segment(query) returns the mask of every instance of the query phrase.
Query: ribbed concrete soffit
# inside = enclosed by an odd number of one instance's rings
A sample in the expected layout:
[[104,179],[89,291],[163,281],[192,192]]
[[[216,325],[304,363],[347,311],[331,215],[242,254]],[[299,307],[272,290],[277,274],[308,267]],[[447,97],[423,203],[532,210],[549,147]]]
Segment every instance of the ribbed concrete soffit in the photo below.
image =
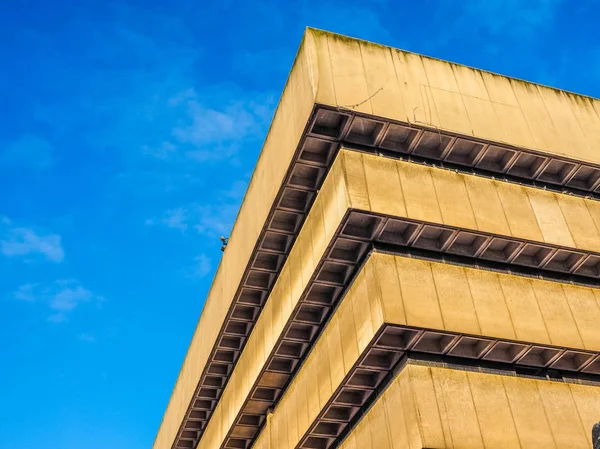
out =
[[326,141],[396,158],[404,158],[466,172],[553,190],[569,192],[573,194],[597,197],[600,192],[600,164],[585,163],[566,157],[508,145],[420,124],[405,122],[394,122],[382,117],[362,114],[338,108],[334,109],[323,106],[317,110],[310,125],[306,146],[315,148],[327,146]]
[[[372,245],[422,258],[443,259],[447,262],[591,286],[598,285],[600,277],[600,203],[592,200],[414,163],[344,149],[337,157],[290,252],[292,241],[310,201],[289,196],[290,186],[282,188],[282,198],[256,251],[246,277],[223,328],[187,413],[176,443],[177,447],[195,447],[203,433],[232,374],[233,369],[268,296],[266,313],[281,319],[281,307],[292,307],[301,320],[293,321],[283,320],[280,328],[271,323],[259,332],[269,333],[272,343],[282,336],[280,346],[265,354],[264,360],[250,349],[246,349],[247,366],[236,368],[240,373],[256,375],[245,379],[259,389],[248,393],[248,398],[268,394],[279,394],[307,350],[355,269]],[[259,406],[254,422],[254,431],[260,427],[270,405],[265,395],[262,402],[249,402],[236,418],[250,424],[250,413],[243,412]],[[272,378],[269,393],[257,372],[269,366],[276,367],[267,371]],[[293,306],[277,304],[281,289],[292,296]],[[298,183],[300,177],[294,166],[288,179]],[[206,435],[207,448],[217,443]],[[233,384],[238,396],[243,387]],[[319,168],[315,172],[322,178],[325,171]],[[310,195],[315,194],[304,190],[292,190]],[[229,430],[234,431],[233,415]],[[248,365],[256,365],[254,372]]]
[[[600,412],[600,388],[552,380],[530,379],[508,375],[501,372],[478,372],[462,369],[455,370],[446,364],[434,363],[422,364],[409,359],[382,394],[351,431],[340,445],[340,437],[329,447],[372,449],[404,448],[408,449],[465,447],[495,449],[547,448],[576,449],[591,449],[590,429]],[[290,447],[282,441],[280,445],[266,445],[267,438],[280,442],[283,434],[294,427],[298,416],[293,413],[289,419],[271,426],[271,432],[264,430],[255,449]],[[331,421],[331,429],[335,429],[335,422]]]
[[[270,373],[266,371],[256,387],[252,399],[246,402],[245,411],[256,410],[252,402],[265,401],[265,391],[272,391],[263,408],[274,408],[274,412],[254,443],[251,436],[256,430],[247,424],[247,413],[239,415],[225,447],[262,447],[323,449],[336,446],[382,393],[398,371],[404,368],[407,362],[458,369],[458,374],[450,373],[449,383],[467,376],[466,371],[496,375],[486,381],[492,384],[499,375],[512,377],[506,382],[518,383],[516,377],[526,386],[532,379],[588,386],[589,397],[600,398],[600,341],[590,320],[586,325],[580,321],[588,313],[599,316],[598,297],[589,289],[535,280],[520,280],[508,274],[497,274],[471,268],[460,268],[437,262],[427,262],[406,257],[372,253],[282,396],[277,386],[269,385]],[[569,309],[568,303],[577,305],[578,310],[563,321],[557,317]],[[430,444],[428,439],[419,445],[400,447],[455,447],[451,444]],[[421,385],[427,391],[419,394],[436,396],[441,390]],[[457,434],[458,441],[465,445],[467,440]],[[502,400],[492,404],[501,408]],[[597,419],[590,413],[586,420]],[[500,395],[488,390],[487,395]],[[600,412],[600,403],[594,409]]]
[[[372,244],[388,245],[419,257],[444,258],[452,262],[584,284],[596,285],[600,276],[600,214],[596,201],[600,193],[600,170],[596,142],[600,142],[598,101],[383,47],[309,30],[292,70],[221,264],[154,445],[156,449],[195,447],[204,432],[250,334],[284,266],[301,267],[304,287],[313,274],[326,287],[324,295],[338,296],[342,288],[331,279],[349,279],[355,262],[365,255]],[[355,155],[338,164],[342,177],[333,188],[338,211],[324,213],[332,194],[321,202],[322,218],[312,220],[308,246],[301,244],[298,235],[324,181],[341,146],[352,146]],[[466,113],[450,117],[445,111],[455,110],[459,100]],[[368,64],[349,64],[349,56],[369,59]],[[424,87],[426,101],[415,93]],[[290,250],[298,245],[294,263]],[[396,74],[391,86],[388,72]],[[388,156],[380,158],[357,152]],[[312,267],[304,260],[313,257]]]
[[[590,307],[584,316],[600,316],[595,290],[584,286],[598,285],[598,233],[592,217],[600,211],[600,203],[579,198],[361,153],[343,150],[339,154],[316,199],[232,375],[211,374],[204,382],[192,410],[204,413],[203,435],[199,447],[247,447],[316,338],[358,268],[375,246],[386,251],[401,252],[415,260],[438,260],[443,256],[444,264],[436,264],[435,277],[419,277],[416,287],[420,296],[419,309],[428,314],[435,309],[424,303],[427,287],[449,292],[449,296],[461,296],[473,316],[472,287],[466,284],[464,269],[480,272],[497,285],[498,275],[503,279],[502,289],[516,301],[532,313],[536,310],[537,297],[552,297],[552,311],[560,305],[561,319],[570,312],[563,291],[571,288],[589,295]],[[523,341],[506,352],[515,356],[516,347],[524,350],[519,363],[534,366],[548,366],[559,353],[570,359],[579,351],[591,349],[575,338],[560,348],[529,347],[540,340],[525,337],[524,329],[557,328],[555,323],[522,324],[523,332],[510,334],[500,347],[508,349],[510,339]],[[455,347],[453,354],[466,354],[463,345],[478,347],[483,355],[494,343],[492,333],[484,340],[472,339],[477,326],[470,326],[455,304],[451,305],[456,314],[454,326],[465,331],[463,342]],[[226,354],[241,348],[244,334],[229,331],[219,345],[218,354]],[[587,354],[576,368],[594,374],[597,367],[594,356]],[[592,224],[574,240],[570,228]],[[217,367],[229,366],[222,357],[214,360],[212,373],[219,373]],[[449,330],[449,316],[437,322],[438,330]],[[237,317],[227,326],[232,329],[244,322]],[[443,195],[453,195],[454,202],[443,203]],[[544,286],[543,290],[532,291],[531,282]],[[214,398],[222,395],[221,401],[214,409]],[[454,336],[447,336],[448,344],[457,342]],[[547,339],[546,344],[557,345],[557,340]],[[563,359],[554,368],[566,365]],[[209,421],[209,412],[217,416]],[[490,315],[497,321],[496,311]]]
[[[315,103],[331,107],[335,110],[384,119],[359,123],[348,136],[355,141],[375,144],[381,127],[390,121],[427,126],[432,129],[454,133],[525,149],[547,156],[567,157],[576,163],[583,161],[599,164],[600,158],[597,149],[600,142],[600,100],[550,88],[367,42],[355,40],[332,34],[308,32],[303,46],[309,56],[309,75]],[[464,148],[455,155],[460,159],[478,153]],[[324,129],[330,133],[336,130],[343,131],[343,127],[327,125]],[[389,141],[393,147],[398,140],[393,136]]]

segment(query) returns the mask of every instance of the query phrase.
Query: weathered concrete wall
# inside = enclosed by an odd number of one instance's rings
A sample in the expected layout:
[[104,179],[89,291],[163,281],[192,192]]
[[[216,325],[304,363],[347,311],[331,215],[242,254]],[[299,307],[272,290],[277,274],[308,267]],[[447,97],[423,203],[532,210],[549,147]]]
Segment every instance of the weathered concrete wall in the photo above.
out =
[[[590,336],[596,328],[586,317],[600,315],[600,294],[591,289],[440,263],[378,253],[372,253],[300,370],[278,404],[270,420],[270,426],[263,429],[253,448],[294,449],[355,363],[365,354],[370,341],[384,324],[397,324],[550,344],[581,344],[567,336],[580,329]],[[600,409],[600,388],[522,378],[416,366],[411,366],[403,371],[344,443],[344,448],[499,448],[588,448],[591,424]],[[569,307],[568,302],[579,308],[577,324],[564,313]],[[558,307],[556,292],[569,291]],[[218,447],[221,441],[213,442],[202,447]],[[405,395],[401,401],[398,396],[401,390]]]
[[402,371],[343,443],[341,449],[443,448],[500,449],[544,448],[563,449],[589,449],[592,445],[590,429],[600,414],[600,387],[507,376],[495,374],[454,370],[435,367],[410,365]]
[[[253,250],[285,175],[315,103],[349,109],[401,121],[421,124],[585,161],[600,163],[600,101],[593,99],[366,42],[308,28],[295,61],[229,240],[229,244],[218,269],[154,444],[155,449],[170,449],[231,304]],[[469,195],[473,208],[461,215],[443,199],[434,205],[425,190],[437,188],[426,170],[407,168],[402,190],[407,214],[417,216],[430,212],[439,215],[439,219],[460,225],[471,221],[473,226],[494,232],[500,228],[509,235],[530,235],[532,239],[588,249],[597,249],[600,241],[597,227],[600,216],[589,201],[531,191],[524,202],[523,189],[514,186],[505,189],[506,201],[500,196],[488,196],[478,189],[483,186],[489,192],[503,190],[477,179],[456,182],[457,177],[445,174],[446,179],[437,181],[445,189],[461,185],[456,195]],[[370,160],[358,173],[369,186],[369,194],[375,197],[368,205],[376,212],[388,194],[386,188],[397,181],[389,176],[376,180],[378,163]],[[499,219],[498,212],[512,211],[513,221]],[[355,195],[356,208],[361,202],[364,191]],[[349,167],[348,180],[353,176]]]
[[318,77],[316,101],[321,103],[402,121],[427,125],[446,130],[585,161],[600,163],[600,100],[563,91],[372,43],[311,29],[305,35],[305,42],[314,42],[317,55]]

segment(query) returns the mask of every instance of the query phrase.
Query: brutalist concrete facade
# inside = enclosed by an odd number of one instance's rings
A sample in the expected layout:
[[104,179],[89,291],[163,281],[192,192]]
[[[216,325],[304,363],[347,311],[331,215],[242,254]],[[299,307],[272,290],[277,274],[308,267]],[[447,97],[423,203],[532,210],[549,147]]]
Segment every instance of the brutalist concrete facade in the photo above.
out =
[[157,436],[154,449],[197,448],[583,448],[592,447],[592,427],[600,418],[600,117],[599,100],[317,30],[307,29]]

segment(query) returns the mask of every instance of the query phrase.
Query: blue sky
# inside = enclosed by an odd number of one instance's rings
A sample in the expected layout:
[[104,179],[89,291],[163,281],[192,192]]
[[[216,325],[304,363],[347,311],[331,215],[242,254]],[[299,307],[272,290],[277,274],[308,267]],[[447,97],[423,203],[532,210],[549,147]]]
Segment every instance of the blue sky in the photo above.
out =
[[287,2],[222,0],[217,2],[97,1],[7,0],[0,8],[0,184],[0,447],[60,449],[150,448],[221,255],[218,236],[229,232],[305,26],[318,27],[574,91],[600,97],[600,44],[596,29],[600,7],[591,0],[502,0],[340,1],[330,0]]

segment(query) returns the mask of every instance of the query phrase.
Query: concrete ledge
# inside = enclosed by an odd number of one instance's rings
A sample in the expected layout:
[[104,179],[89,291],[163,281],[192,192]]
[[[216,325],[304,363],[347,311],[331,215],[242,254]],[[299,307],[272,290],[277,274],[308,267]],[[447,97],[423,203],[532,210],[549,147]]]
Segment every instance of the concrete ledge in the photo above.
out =
[[[283,395],[264,407],[275,410],[252,447],[262,447],[323,449],[335,446],[381,393],[388,379],[401,369],[400,374],[382,396],[384,403],[394,389],[416,388],[393,405],[392,432],[407,432],[390,439],[396,447],[440,448],[463,447],[521,447],[513,439],[493,431],[505,427],[504,419],[512,419],[504,396],[518,411],[513,410],[516,428],[525,447],[536,441],[531,439],[544,425],[544,412],[550,422],[558,447],[580,447],[590,439],[578,438],[584,435],[582,424],[593,423],[600,409],[600,360],[598,352],[589,352],[584,364],[588,368],[595,363],[594,382],[585,385],[568,366],[580,351],[482,335],[453,332],[453,325],[436,325],[436,313],[429,313],[430,303],[422,300],[416,285],[423,285],[421,276],[414,276],[424,263],[400,257],[374,253],[366,263]],[[245,424],[238,423],[230,440],[221,447],[251,447],[253,438],[244,434]],[[480,431],[471,404],[464,401],[471,393],[470,388],[475,388],[477,412],[482,414],[481,431],[486,443],[471,440]],[[489,301],[487,315],[491,318],[499,309],[493,305],[503,301],[492,289],[480,298]],[[446,304],[443,317],[468,314],[470,309],[465,304]],[[519,367],[543,367],[556,369],[553,381],[549,381],[543,371],[532,377],[535,371],[519,371]],[[421,308],[421,328],[404,325],[410,312]],[[440,299],[448,294],[462,295],[444,282],[434,283]],[[373,447],[386,447],[387,430],[378,428]],[[379,399],[363,419],[356,431],[368,424],[383,400]],[[415,359],[420,354],[437,354],[443,362],[425,362]],[[526,322],[528,311],[522,310],[519,318],[512,308],[507,312],[518,321]],[[486,273],[479,270],[468,270],[471,281]],[[566,444],[571,429],[576,433],[571,443]],[[546,308],[545,298],[539,297],[540,308]],[[404,276],[395,287],[393,277]],[[428,365],[407,368],[406,363]],[[431,262],[429,268],[447,266]],[[596,311],[598,304],[590,301],[589,306]],[[560,422],[560,413],[565,413],[564,422]],[[351,444],[354,437],[351,433],[347,444]],[[372,447],[363,442],[358,447]],[[510,317],[504,323],[510,327]],[[545,403],[539,403],[540,393]]]
[[[464,166],[594,194],[600,187],[600,169],[597,149],[600,145],[600,108],[598,100],[544,87],[366,42],[309,29],[299,50],[231,235],[227,249],[217,272],[154,444],[155,449],[195,447],[195,439],[178,439],[183,435],[201,431],[197,424],[187,423],[194,413],[191,407],[218,351],[217,347],[231,321],[239,317],[248,324],[237,326],[234,331],[246,338],[272,286],[341,141],[402,155],[407,154]],[[558,267],[572,269],[579,255],[559,253],[551,264]],[[226,355],[229,372],[236,362],[243,345]],[[526,260],[538,260],[538,248],[525,249]],[[594,259],[582,269],[592,272],[598,267]],[[580,225],[582,232],[589,228],[589,218]]]
[[[490,269],[519,272],[533,276],[543,275],[554,280],[576,280],[593,285],[600,279],[600,254],[590,250],[600,244],[594,220],[600,211],[600,203],[566,195],[557,194],[377,156],[342,150],[336,159],[284,264],[280,251],[264,248],[258,254],[276,258],[283,265],[279,274],[256,266],[242,284],[242,292],[257,294],[241,296],[226,320],[191,405],[179,440],[191,445],[206,431],[199,447],[212,447],[226,437],[243,405],[266,363],[275,363],[268,357],[286,333],[304,332],[305,343],[285,343],[286,347],[297,347],[296,362],[284,361],[289,366],[287,375],[280,374],[280,387],[284,385],[326,318],[371,245],[375,244],[424,252],[426,258],[456,257],[465,265],[490,264]],[[227,389],[235,392],[237,406],[226,400],[227,416],[223,416],[217,403]],[[540,295],[552,297],[566,311],[561,291],[550,287]],[[524,295],[528,286],[517,279],[505,287]],[[449,285],[461,289],[455,274],[446,276]],[[295,315],[311,317],[292,325],[289,319]],[[279,232],[270,231],[274,242],[279,242]],[[587,348],[577,341],[573,347]],[[266,293],[272,288],[266,304]],[[456,269],[449,265],[446,271]]]
[[[549,448],[587,449],[591,447],[590,430],[600,412],[600,387],[594,386],[452,369],[442,367],[407,364],[339,447],[343,449],[366,448],[407,448],[411,449],[432,448],[456,448],[461,447],[494,449]],[[268,447],[256,445],[260,449]]]
[[[435,130],[446,131],[515,147],[533,150],[546,156],[557,156],[596,164],[600,164],[600,156],[596,149],[600,146],[600,100],[579,95],[388,47],[317,30],[308,29],[304,40],[315,48],[315,64],[318,68],[316,102],[334,109],[416,125],[423,125]],[[371,123],[364,127],[374,130]]]
[[[297,424],[298,444],[306,448],[329,447],[375,392],[382,381],[404,354],[430,354],[469,364],[486,364],[510,370],[520,367],[539,371],[548,369],[569,377],[586,376],[600,381],[600,341],[592,349],[581,349],[582,341],[577,329],[594,339],[595,327],[592,317],[600,315],[598,300],[591,289],[538,280],[525,280],[515,276],[373,252],[367,259],[336,311],[327,322],[325,318],[331,305],[322,303],[323,296],[303,298],[289,315],[283,332],[272,344],[266,344],[259,329],[269,329],[269,321],[262,327],[262,315],[248,344],[249,352],[244,352],[201,442],[200,447],[246,448],[251,446],[269,411],[275,409],[273,420],[305,408],[309,419]],[[336,424],[321,424],[330,420],[332,407],[347,420],[336,419]],[[339,400],[346,392],[357,400],[351,404]],[[296,387],[305,391],[306,397],[294,399]],[[569,311],[569,303],[577,306],[576,318]],[[325,426],[336,434],[323,434]],[[278,441],[273,447],[289,447]],[[311,342],[320,334],[313,348]]]

